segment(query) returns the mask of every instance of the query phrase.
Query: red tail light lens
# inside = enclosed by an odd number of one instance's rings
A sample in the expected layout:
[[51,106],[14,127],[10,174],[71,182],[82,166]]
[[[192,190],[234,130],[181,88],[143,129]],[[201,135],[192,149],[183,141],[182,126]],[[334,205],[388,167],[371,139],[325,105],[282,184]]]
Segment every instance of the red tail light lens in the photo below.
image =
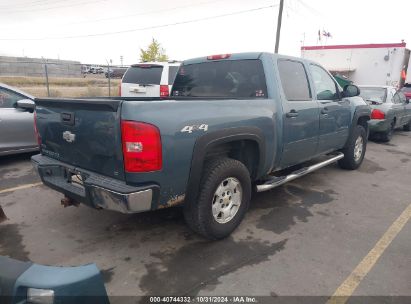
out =
[[148,172],[161,170],[162,166],[162,153],[161,138],[159,130],[156,126],[146,123],[131,121],[121,121],[122,137],[123,153],[125,168],[125,172]]
[[160,97],[168,97],[169,95],[169,86],[167,85],[160,85]]
[[230,57],[232,55],[230,54],[220,54],[218,55],[212,55],[207,57],[207,60],[217,60],[226,59]]
[[378,109],[373,109],[371,115],[371,119],[376,119],[378,120],[385,119],[385,113]]
[[37,115],[35,110],[34,112],[34,126],[35,136],[36,136],[39,147],[41,146],[41,139],[40,135],[38,131],[37,124]]

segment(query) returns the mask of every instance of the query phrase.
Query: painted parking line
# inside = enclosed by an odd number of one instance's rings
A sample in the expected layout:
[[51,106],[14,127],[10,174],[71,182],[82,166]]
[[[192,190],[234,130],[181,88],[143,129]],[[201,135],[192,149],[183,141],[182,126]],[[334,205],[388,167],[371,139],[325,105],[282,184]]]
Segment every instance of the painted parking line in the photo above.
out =
[[38,186],[44,184],[40,182],[39,183],[35,183],[22,185],[16,187],[0,190],[0,194],[6,193],[9,192],[13,192],[13,191],[25,189]]
[[357,266],[344,282],[340,285],[331,298],[327,302],[327,304],[344,304],[354,292],[358,286],[375,264],[387,248],[411,218],[411,203],[394,222],[371,250]]

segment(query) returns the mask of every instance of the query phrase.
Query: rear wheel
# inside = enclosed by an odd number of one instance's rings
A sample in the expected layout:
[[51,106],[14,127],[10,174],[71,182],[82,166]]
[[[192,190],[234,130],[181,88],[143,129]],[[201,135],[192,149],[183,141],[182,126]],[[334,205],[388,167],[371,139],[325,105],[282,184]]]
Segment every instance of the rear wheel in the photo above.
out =
[[242,163],[234,159],[222,158],[218,158],[206,163],[203,175],[201,181],[201,188],[196,202],[187,202],[184,208],[184,212],[185,218],[189,226],[195,231],[209,239],[221,239],[230,235],[241,222],[248,208],[251,195],[251,182],[248,169]]
[[346,147],[342,151],[345,157],[338,161],[339,166],[344,169],[351,170],[355,170],[360,166],[363,161],[365,155],[367,142],[367,135],[366,131],[363,126],[357,125],[353,131],[350,138],[348,140]]

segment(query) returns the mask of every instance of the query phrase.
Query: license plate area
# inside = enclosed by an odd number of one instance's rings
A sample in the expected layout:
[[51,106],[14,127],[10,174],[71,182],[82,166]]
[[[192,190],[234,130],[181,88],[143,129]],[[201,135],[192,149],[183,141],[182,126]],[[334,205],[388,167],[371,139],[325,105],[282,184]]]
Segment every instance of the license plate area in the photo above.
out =
[[80,189],[85,190],[83,176],[79,173],[74,172],[74,173],[69,171],[68,176],[69,176],[68,181],[71,185],[79,188]]

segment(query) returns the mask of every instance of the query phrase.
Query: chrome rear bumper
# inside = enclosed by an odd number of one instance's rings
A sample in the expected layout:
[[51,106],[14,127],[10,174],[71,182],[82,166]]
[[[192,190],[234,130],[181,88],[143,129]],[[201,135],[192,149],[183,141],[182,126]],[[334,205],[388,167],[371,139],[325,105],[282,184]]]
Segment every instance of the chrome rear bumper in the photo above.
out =
[[160,192],[158,185],[149,185],[138,187],[128,185],[123,181],[78,168],[69,165],[45,156],[39,154],[32,157],[32,162],[39,174],[43,183],[53,189],[64,194],[68,198],[73,202],[70,204],[82,203],[94,208],[111,210],[123,213],[135,213],[152,210],[153,201],[156,192]]

